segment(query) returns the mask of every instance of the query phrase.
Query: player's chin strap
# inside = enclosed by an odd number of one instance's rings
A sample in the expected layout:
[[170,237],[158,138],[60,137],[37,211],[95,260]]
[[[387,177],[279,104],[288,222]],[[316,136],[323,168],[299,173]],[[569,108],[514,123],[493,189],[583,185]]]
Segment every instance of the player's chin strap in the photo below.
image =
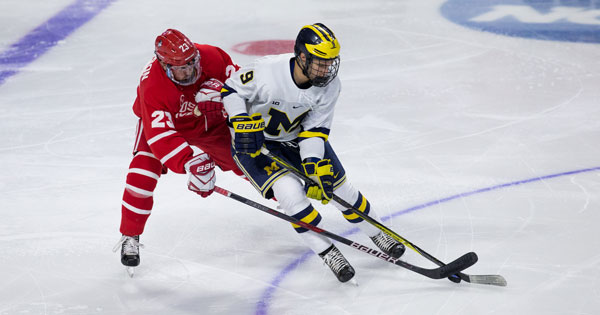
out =
[[399,266],[433,279],[442,279],[454,274],[471,266],[477,261],[476,253],[470,252],[460,257],[447,265],[432,269],[422,268],[411,264],[360,244],[328,231],[307,223],[261,204],[253,201],[215,185],[214,191],[220,194],[272,215],[289,222],[298,225],[321,235],[332,239],[385,261]]
[[[344,207],[348,209],[361,218],[379,229],[394,239],[415,251],[417,253],[441,267],[446,266],[446,264],[426,252],[416,245],[396,233],[381,223],[359,210],[355,207],[338,196],[334,192],[332,199]],[[461,272],[448,276],[448,279],[458,284],[461,280],[471,283],[483,284],[501,286],[506,286],[507,284],[506,280],[500,275],[469,275]],[[282,167],[290,171],[304,181],[310,183],[314,181],[297,169],[291,164],[284,159],[273,154],[265,147],[262,147],[260,152],[270,158]]]

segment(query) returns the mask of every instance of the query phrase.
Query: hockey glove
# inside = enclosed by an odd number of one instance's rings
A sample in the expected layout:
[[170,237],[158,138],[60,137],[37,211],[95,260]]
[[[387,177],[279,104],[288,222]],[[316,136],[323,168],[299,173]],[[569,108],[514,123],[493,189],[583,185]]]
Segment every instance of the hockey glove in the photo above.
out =
[[260,113],[256,113],[251,116],[245,113],[229,118],[232,124],[235,132],[234,145],[235,150],[240,153],[248,154],[252,157],[258,156],[265,139],[263,131],[265,128],[265,123]]
[[195,96],[195,100],[197,104],[193,111],[195,116],[199,117],[203,115],[209,119],[224,119],[227,115],[225,109],[224,109],[220,92],[223,85],[223,83],[216,79],[210,79],[201,84],[199,92]]
[[188,189],[198,194],[204,198],[212,194],[215,184],[216,179],[214,170],[215,164],[208,154],[203,153],[194,157],[184,165],[189,176],[188,181]]
[[322,204],[326,204],[333,198],[333,167],[329,159],[307,158],[302,164],[305,174],[311,178],[317,185],[306,185],[309,187],[305,187],[307,197],[321,201]]

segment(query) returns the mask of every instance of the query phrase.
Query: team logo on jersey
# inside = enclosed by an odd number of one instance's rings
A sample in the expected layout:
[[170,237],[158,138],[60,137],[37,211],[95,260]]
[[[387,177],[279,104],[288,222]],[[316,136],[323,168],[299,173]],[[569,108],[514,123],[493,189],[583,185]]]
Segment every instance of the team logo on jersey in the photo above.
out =
[[449,0],[441,6],[441,13],[448,19],[456,23],[470,28],[497,33],[504,35],[549,40],[596,43],[600,43],[600,0],[485,0],[477,1]]
[[176,114],[176,118],[178,118],[187,116],[195,114],[194,113],[194,109],[196,108],[196,104],[193,102],[187,100],[183,94],[180,97],[180,109],[178,113]]

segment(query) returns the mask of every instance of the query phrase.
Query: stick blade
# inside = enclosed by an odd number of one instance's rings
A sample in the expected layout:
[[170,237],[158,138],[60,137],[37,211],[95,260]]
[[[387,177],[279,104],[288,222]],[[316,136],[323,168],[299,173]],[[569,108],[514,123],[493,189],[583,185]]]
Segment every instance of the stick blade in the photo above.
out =
[[473,252],[469,252],[460,257],[448,264],[444,266],[439,268],[440,272],[440,278],[446,278],[453,275],[458,273],[465,269],[470,267],[475,264],[478,260],[478,256]]
[[467,281],[467,282],[477,284],[500,286],[504,287],[507,286],[507,282],[503,276],[499,275],[469,275],[467,279],[464,280]]

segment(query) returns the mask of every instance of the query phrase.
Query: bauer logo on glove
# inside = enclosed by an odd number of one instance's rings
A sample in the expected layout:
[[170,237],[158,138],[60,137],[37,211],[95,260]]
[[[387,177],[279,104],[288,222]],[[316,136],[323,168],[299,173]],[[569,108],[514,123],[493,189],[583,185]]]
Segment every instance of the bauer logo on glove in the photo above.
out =
[[250,116],[245,113],[229,118],[235,132],[234,143],[234,147],[237,152],[250,155],[252,157],[258,156],[265,139],[264,135],[265,123],[260,113],[255,113]]
[[264,119],[263,121],[257,122],[234,123],[236,133],[237,132],[253,132],[257,130],[264,129],[265,125]]
[[211,171],[213,168],[214,170],[215,165],[214,161],[211,161],[210,163],[198,165],[195,169],[195,172],[193,169],[192,172],[199,173],[203,173]]
[[214,167],[215,169],[215,163],[209,155],[205,153],[203,153],[193,157],[193,158],[185,164],[186,171],[189,175],[188,180],[188,189],[196,193],[205,198],[211,195],[214,190],[215,180],[216,182]]

